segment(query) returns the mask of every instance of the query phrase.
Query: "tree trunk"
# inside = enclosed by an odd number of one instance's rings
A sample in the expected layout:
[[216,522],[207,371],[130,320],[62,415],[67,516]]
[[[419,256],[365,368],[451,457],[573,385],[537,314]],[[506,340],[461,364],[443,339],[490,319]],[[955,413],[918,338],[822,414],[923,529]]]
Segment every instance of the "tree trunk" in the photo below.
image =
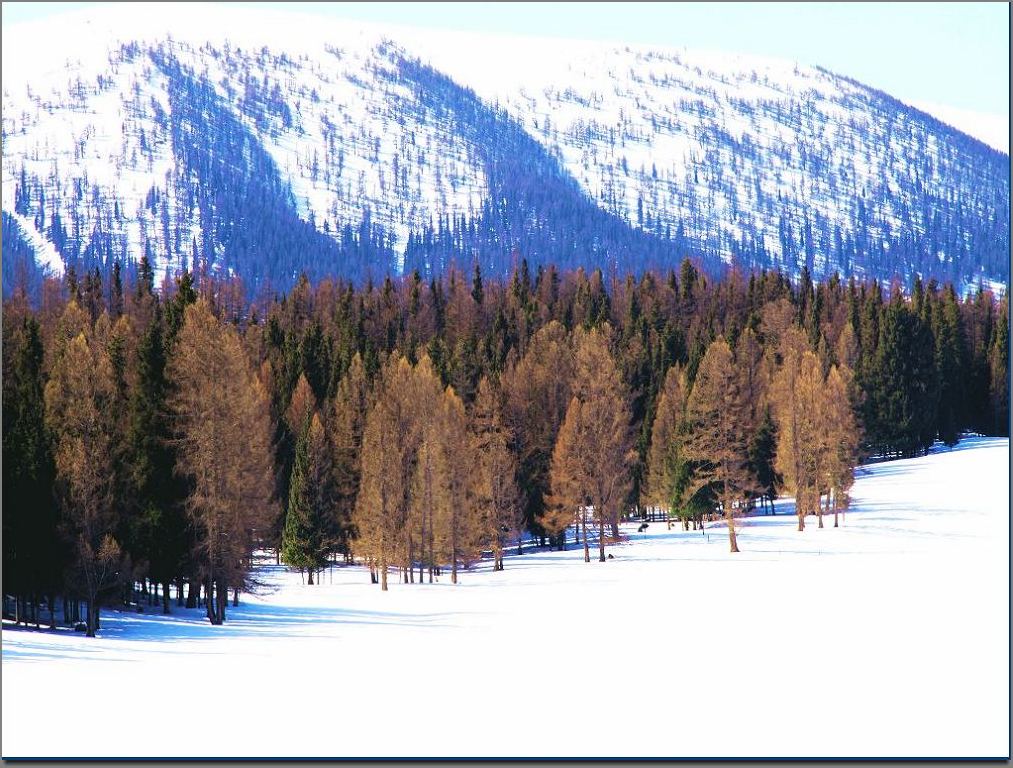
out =
[[167,615],[171,613],[170,604],[170,583],[167,581],[162,584],[162,613]]
[[587,541],[586,518],[586,510],[582,506],[581,511],[581,526],[584,554],[584,562],[590,562],[588,541]]
[[835,528],[839,527],[838,524],[838,517],[839,507],[838,498],[838,494],[835,492],[833,495],[833,502],[834,524]]
[[604,542],[604,520],[599,517],[599,562],[606,562]]
[[725,499],[725,518],[729,534],[730,552],[737,553],[740,551],[737,546],[733,509],[731,503],[731,499]]
[[432,584],[434,579],[435,558],[434,557],[434,524],[431,518],[428,534],[429,532],[429,553],[428,562],[429,560],[428,571],[429,583]]
[[308,576],[307,581],[307,585],[312,585],[314,584],[313,577],[313,569],[308,567],[307,572]]
[[381,577],[381,591],[388,591],[388,569],[385,557],[381,557],[380,567]]
[[219,615],[216,610],[216,603],[214,597],[214,580],[210,575],[205,582],[205,605],[207,618],[212,625],[217,625],[221,623]]
[[233,603],[233,607],[239,607],[239,597],[240,591],[238,587],[235,587],[234,590]]
[[187,585],[187,593],[185,607],[189,609],[197,608],[197,591],[199,587],[194,579],[189,579]]
[[96,602],[93,595],[90,595],[87,603],[87,622],[86,637],[95,637],[97,628],[97,612]]
[[219,624],[223,624],[226,619],[226,609],[228,602],[228,586],[220,579],[216,586],[217,611]]

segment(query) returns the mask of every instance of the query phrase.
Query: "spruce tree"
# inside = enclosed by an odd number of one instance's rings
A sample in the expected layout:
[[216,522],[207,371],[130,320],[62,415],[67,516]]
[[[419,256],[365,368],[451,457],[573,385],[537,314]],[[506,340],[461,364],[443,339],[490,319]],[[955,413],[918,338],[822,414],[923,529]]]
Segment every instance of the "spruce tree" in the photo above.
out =
[[308,584],[313,585],[313,575],[317,566],[314,542],[315,532],[313,522],[314,511],[310,497],[311,490],[308,486],[309,460],[308,455],[309,419],[307,418],[297,440],[295,454],[289,488],[289,495],[285,525],[283,530],[281,556],[283,562],[292,567],[308,571]]
[[999,303],[992,341],[989,349],[991,434],[1009,437],[1010,433],[1009,394],[1009,319],[1008,296],[1003,295]]
[[56,502],[53,495],[54,469],[48,431],[45,424],[45,404],[43,392],[43,346],[38,323],[32,316],[19,315],[8,307],[5,311],[3,334],[3,578],[5,593],[22,597],[50,595],[60,587],[64,555],[57,529],[58,521]]

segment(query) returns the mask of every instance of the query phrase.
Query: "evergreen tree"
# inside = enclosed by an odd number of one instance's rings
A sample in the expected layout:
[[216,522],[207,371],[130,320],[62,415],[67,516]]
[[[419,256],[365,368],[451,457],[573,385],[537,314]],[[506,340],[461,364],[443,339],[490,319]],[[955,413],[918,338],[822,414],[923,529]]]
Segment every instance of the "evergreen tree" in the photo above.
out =
[[688,386],[683,368],[677,362],[666,374],[664,387],[659,399],[652,428],[650,450],[648,456],[648,498],[650,503],[665,508],[669,511],[666,517],[670,529],[672,512],[682,517],[686,528],[689,509],[686,493],[691,475],[691,466],[684,453],[685,413]]
[[308,572],[307,584],[313,585],[314,572],[323,567],[336,546],[339,532],[335,510],[335,493],[333,477],[333,463],[322,424],[316,413],[307,418],[296,445],[286,520],[282,542],[282,559],[288,565]]
[[43,346],[38,321],[7,306],[4,313],[3,337],[3,580],[5,593],[18,596],[18,600],[32,596],[51,595],[60,587],[64,556],[57,533],[57,509],[53,495],[54,465],[45,420],[46,413],[43,389]]
[[151,323],[144,332],[137,350],[137,374],[129,396],[127,448],[129,514],[125,534],[136,559],[147,561],[152,578],[163,585],[163,612],[169,614],[168,583],[181,574],[189,543],[186,534],[186,523],[182,513],[183,490],[173,476],[174,458],[167,409],[166,353],[160,312],[156,310]]
[[[965,422],[964,407],[964,380],[967,367],[966,353],[957,300],[951,286],[943,294],[941,304],[930,310],[934,336],[934,358],[935,374],[939,383],[939,394],[936,421],[938,438],[948,446],[954,446],[959,439],[961,424]],[[926,302],[926,309],[934,305]]]
[[992,341],[989,352],[991,434],[1009,437],[1010,433],[1009,394],[1009,319],[1008,296],[1004,294],[999,303]]

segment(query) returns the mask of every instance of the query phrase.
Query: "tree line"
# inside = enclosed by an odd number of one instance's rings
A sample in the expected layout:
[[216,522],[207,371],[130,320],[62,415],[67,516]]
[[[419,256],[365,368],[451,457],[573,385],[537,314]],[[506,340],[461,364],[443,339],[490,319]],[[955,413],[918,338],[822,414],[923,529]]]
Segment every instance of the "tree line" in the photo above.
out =
[[501,569],[507,548],[577,542],[601,561],[623,518],[650,509],[694,529],[715,514],[726,518],[731,550],[736,552],[735,518],[786,491],[796,496],[799,527],[846,508],[855,462],[866,456],[916,455],[938,439],[952,446],[964,430],[1008,435],[1008,299],[983,289],[962,300],[950,285],[916,282],[912,291],[835,277],[815,284],[805,271],[795,284],[777,271],[711,281],[686,259],[677,271],[606,280],[602,273],[540,267],[533,276],[522,259],[508,280],[484,279],[479,267],[424,281],[418,271],[377,285],[302,278],[290,293],[251,304],[236,282],[184,272],[156,292],[151,268],[143,258],[135,271],[46,279],[38,304],[17,289],[3,305],[4,612],[20,621],[56,623],[59,598],[64,621],[83,621],[90,636],[98,629],[100,605],[135,603],[204,607],[211,623],[225,622],[228,605],[254,586],[253,554],[265,548],[312,580],[336,559],[367,564],[373,582],[451,579],[486,555]]

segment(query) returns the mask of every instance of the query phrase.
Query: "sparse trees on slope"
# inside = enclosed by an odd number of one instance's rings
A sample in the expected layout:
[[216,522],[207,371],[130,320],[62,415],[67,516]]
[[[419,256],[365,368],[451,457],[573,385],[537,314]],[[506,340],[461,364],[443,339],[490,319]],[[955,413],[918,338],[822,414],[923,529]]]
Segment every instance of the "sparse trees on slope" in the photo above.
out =
[[687,420],[688,432],[685,445],[686,456],[696,462],[693,482],[689,488],[694,492],[710,485],[721,502],[728,531],[731,552],[738,552],[734,520],[736,503],[744,502],[747,495],[757,485],[749,464],[749,444],[745,426],[747,419],[747,408],[731,351],[724,339],[719,338],[710,344],[701,362],[687,404]]

